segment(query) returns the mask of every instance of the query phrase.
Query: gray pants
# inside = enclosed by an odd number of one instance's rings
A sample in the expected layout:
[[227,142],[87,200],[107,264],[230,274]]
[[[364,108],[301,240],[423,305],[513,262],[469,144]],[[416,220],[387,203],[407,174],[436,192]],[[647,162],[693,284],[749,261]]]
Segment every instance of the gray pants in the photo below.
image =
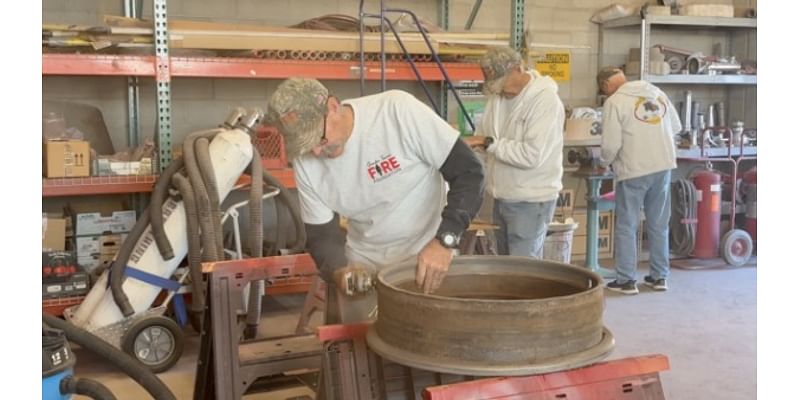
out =
[[552,219],[555,210],[556,200],[541,202],[516,202],[494,199],[493,222],[499,226],[496,241],[499,255],[509,255],[542,258],[543,246],[548,226]]

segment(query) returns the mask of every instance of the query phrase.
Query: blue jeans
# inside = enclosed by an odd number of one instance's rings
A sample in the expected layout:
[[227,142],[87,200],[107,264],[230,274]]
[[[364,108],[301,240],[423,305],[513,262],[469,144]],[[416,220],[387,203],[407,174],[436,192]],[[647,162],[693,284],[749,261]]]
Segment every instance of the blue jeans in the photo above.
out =
[[552,219],[555,210],[556,200],[541,202],[514,202],[494,199],[493,222],[499,226],[496,239],[498,254],[503,255],[524,256],[538,258],[542,258],[542,252],[548,226]]
[[667,279],[669,274],[669,247],[668,238],[669,222],[671,211],[669,190],[671,171],[668,170],[617,182],[615,193],[616,202],[615,209],[615,236],[616,281],[621,282],[632,280],[636,280],[636,268],[638,263],[637,246],[637,229],[639,222],[640,210],[644,207],[650,255],[649,258],[650,276],[656,279]]

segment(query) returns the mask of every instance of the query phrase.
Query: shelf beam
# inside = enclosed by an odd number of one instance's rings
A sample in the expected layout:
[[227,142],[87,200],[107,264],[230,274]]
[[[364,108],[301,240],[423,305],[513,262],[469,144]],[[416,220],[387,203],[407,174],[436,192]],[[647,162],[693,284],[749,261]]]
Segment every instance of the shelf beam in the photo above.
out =
[[[221,58],[171,57],[170,72],[172,77],[264,79],[285,79],[291,77],[312,77],[317,79],[338,80],[356,80],[359,76],[359,64],[354,61],[314,61],[235,58]],[[42,75],[82,75],[155,77],[154,56],[124,56],[61,54],[42,54]],[[471,63],[443,63],[452,80],[473,80],[482,81],[483,77],[477,64]],[[412,70],[405,62],[387,62],[386,80],[416,80]],[[435,63],[416,63],[424,80],[432,81],[444,80]],[[366,78],[370,80],[380,80],[380,62],[367,62],[366,67]]]
[[757,85],[757,75],[694,75],[672,74],[670,75],[646,75],[645,78],[648,82],[659,84],[708,84],[713,85],[717,84],[722,85]]
[[[144,176],[107,176],[64,178],[42,178],[42,197],[48,197],[93,195],[116,194],[147,193],[151,192],[158,177],[154,174]],[[284,168],[282,169],[270,169],[265,171],[288,188],[295,188],[296,186],[292,169]],[[250,180],[249,176],[244,175],[237,180],[237,184],[249,184]]]
[[[662,16],[656,16],[652,15],[646,17],[646,21],[652,25],[665,25],[689,27],[700,28],[748,28],[757,29],[757,19],[753,18],[737,18],[715,17],[683,16],[678,15]],[[637,15],[633,15],[608,21],[602,24],[603,28],[615,28],[640,26],[642,18]]]

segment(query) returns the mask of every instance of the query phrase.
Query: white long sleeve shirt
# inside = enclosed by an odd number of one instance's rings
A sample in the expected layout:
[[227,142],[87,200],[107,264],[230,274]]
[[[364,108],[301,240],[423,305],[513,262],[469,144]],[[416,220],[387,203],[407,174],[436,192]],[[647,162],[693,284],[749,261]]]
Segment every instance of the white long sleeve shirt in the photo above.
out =
[[489,99],[477,135],[491,136],[495,141],[487,150],[487,190],[494,198],[510,201],[542,202],[556,199],[562,187],[562,174],[564,107],[557,93],[558,87],[554,80],[535,71],[528,71],[532,78],[518,95],[510,99],[494,96]]
[[603,109],[602,160],[604,164],[611,164],[617,180],[620,181],[676,168],[676,154],[674,137],[681,129],[680,119],[674,107],[667,96],[657,87],[645,81],[632,81],[624,84],[611,96],[606,101]]

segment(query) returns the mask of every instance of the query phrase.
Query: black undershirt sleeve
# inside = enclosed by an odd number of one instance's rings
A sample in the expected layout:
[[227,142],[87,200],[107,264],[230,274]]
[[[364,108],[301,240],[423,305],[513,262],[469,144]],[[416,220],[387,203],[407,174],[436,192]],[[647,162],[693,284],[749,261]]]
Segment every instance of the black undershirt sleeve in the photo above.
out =
[[446,160],[439,170],[449,185],[446,205],[442,212],[442,220],[436,236],[444,232],[452,232],[460,237],[464,232],[481,207],[484,193],[484,170],[482,164],[475,154],[462,139],[458,139],[451,150]]
[[339,215],[334,212],[334,216],[330,222],[323,224],[305,224],[305,228],[307,233],[307,248],[316,265],[321,277],[327,282],[331,282],[333,272],[337,269],[347,266],[347,261],[344,250],[345,248],[345,236],[339,224]]

